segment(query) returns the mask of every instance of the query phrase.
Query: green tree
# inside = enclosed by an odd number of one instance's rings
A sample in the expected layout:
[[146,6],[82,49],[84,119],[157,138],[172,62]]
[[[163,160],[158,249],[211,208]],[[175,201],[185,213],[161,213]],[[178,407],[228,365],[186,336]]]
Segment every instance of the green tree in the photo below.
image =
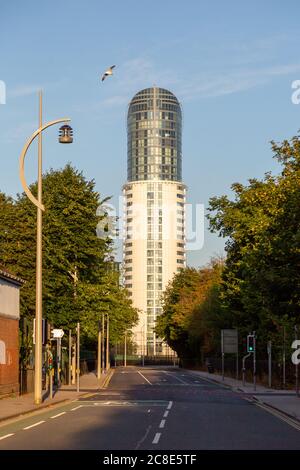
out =
[[[96,232],[98,221],[108,218],[106,211],[98,211],[108,199],[101,199],[99,194],[95,189],[95,182],[86,180],[80,172],[68,164],[64,169],[56,171],[52,170],[43,176],[43,201],[46,209],[43,218],[43,307],[44,317],[49,319],[54,326],[67,329],[75,327],[77,321],[87,321],[91,323],[83,327],[88,333],[86,339],[95,338],[95,332],[91,332],[95,325],[95,318],[104,305],[102,297],[105,292],[109,292],[105,304],[123,327],[124,322],[131,326],[136,319],[136,312],[123,290],[108,272],[111,266],[112,252],[112,240],[108,237],[98,238]],[[36,209],[23,193],[18,196],[15,203],[4,195],[0,196],[0,210],[4,214],[0,221],[6,241],[3,245],[7,248],[0,251],[0,264],[4,264],[6,268],[23,278],[26,282],[21,292],[21,314],[28,318],[33,318],[35,310]],[[37,184],[32,184],[31,190],[35,195],[37,191]],[[120,315],[120,309],[124,309],[124,319]]]
[[182,360],[189,363],[201,360],[202,353],[207,353],[211,351],[213,347],[212,337],[216,326],[220,309],[219,300],[219,287],[223,262],[220,260],[213,260],[208,266],[199,269],[191,268],[186,268],[177,273],[169,284],[163,296],[163,313],[159,317],[157,323],[157,333],[166,340],[169,345],[174,349]]
[[259,343],[265,348],[265,341],[281,336],[283,326],[290,326],[300,321],[300,297],[299,293],[300,275],[299,271],[300,253],[300,143],[298,135],[289,142],[285,141],[281,144],[271,143],[275,158],[284,166],[279,176],[266,175],[262,180],[251,179],[246,187],[237,183],[232,186],[236,198],[232,201],[226,196],[210,199],[209,216],[211,231],[218,232],[220,236],[227,237],[226,247],[227,255],[226,265],[223,274],[222,301],[231,313],[233,327],[238,327],[243,337],[251,330],[256,330],[260,339]]

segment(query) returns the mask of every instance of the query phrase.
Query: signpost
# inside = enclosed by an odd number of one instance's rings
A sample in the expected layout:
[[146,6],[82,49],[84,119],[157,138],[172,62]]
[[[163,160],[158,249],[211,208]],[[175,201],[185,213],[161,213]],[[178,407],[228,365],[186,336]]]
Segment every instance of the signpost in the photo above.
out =
[[267,344],[268,362],[268,385],[270,389],[272,386],[272,342],[270,341],[269,340]]
[[57,380],[57,385],[59,388],[60,384],[60,380],[61,362],[61,340],[64,335],[64,331],[61,329],[52,329],[52,335],[53,339],[56,339],[57,347],[57,376],[56,374]]
[[242,371],[243,377],[243,386],[245,386],[245,360],[253,354],[253,378],[254,392],[256,389],[256,335],[254,330],[253,333],[249,333],[247,336],[247,350],[248,354],[243,357],[243,367]]
[[49,374],[50,398],[51,400],[53,397],[53,355],[50,349],[50,347],[47,352],[48,360],[48,370]]
[[224,361],[225,355],[226,353],[231,354],[236,354],[236,368],[237,380],[238,378],[238,331],[235,329],[222,329],[221,332],[221,341],[222,363],[222,380],[224,380]]
[[77,326],[77,392],[81,391],[80,390],[80,324],[78,321]]

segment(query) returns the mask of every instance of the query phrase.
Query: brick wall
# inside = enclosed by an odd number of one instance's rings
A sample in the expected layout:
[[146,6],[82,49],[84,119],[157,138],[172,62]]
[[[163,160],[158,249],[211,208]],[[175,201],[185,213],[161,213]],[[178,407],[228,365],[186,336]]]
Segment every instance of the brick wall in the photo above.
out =
[[16,319],[6,318],[0,315],[0,395],[19,391],[19,321]]

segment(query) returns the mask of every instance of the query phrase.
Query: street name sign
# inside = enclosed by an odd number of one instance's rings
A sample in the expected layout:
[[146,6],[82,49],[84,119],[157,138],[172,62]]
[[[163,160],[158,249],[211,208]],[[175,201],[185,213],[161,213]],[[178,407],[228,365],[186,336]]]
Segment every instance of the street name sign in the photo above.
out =
[[52,333],[53,338],[62,338],[64,335],[64,331],[61,329],[54,329],[53,328]]

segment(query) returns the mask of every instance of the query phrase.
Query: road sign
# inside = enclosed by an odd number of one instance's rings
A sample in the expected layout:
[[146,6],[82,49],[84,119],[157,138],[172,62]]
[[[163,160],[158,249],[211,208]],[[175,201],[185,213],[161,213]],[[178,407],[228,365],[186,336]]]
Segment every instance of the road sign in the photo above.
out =
[[234,354],[238,353],[238,331],[235,329],[224,329],[222,330],[221,331],[221,345],[222,353],[234,353]]
[[[46,319],[42,319],[42,343],[43,345],[47,344],[49,338],[48,337],[48,329],[49,325],[50,325]],[[36,324],[36,320],[34,317],[33,322],[33,333],[32,335],[33,339],[33,343],[35,346]]]
[[53,328],[52,333],[53,338],[58,339],[63,337],[64,335],[64,331],[61,329],[54,329]]

